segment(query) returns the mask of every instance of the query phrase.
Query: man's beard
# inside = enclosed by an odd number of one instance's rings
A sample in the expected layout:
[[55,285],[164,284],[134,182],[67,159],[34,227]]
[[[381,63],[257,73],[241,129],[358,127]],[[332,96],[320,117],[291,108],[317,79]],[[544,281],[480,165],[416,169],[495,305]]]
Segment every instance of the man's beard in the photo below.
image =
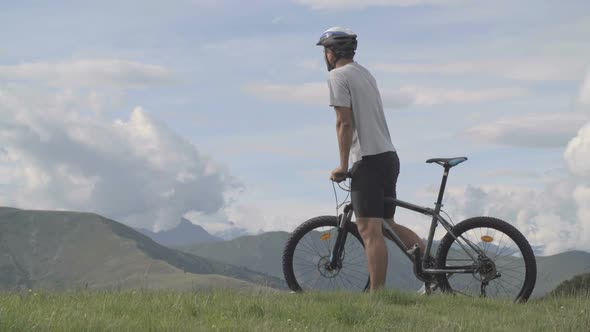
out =
[[329,62],[327,54],[325,54],[325,61],[327,68],[327,69],[329,72],[335,68],[335,65],[330,64],[330,62]]

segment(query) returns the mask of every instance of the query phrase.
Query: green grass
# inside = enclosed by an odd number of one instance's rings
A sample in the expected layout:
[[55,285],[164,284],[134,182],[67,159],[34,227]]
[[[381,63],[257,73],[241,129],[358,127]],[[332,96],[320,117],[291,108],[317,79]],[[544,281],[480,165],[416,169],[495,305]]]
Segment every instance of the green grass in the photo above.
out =
[[300,294],[258,292],[250,291],[217,291],[189,293],[134,291],[122,292],[74,292],[56,293],[40,292],[0,293],[0,331],[236,331],[433,331],[586,331],[590,325],[590,299],[588,295],[569,298],[551,298],[531,301],[524,305],[507,302],[441,295],[424,296],[387,290],[376,294],[357,294],[341,292]]

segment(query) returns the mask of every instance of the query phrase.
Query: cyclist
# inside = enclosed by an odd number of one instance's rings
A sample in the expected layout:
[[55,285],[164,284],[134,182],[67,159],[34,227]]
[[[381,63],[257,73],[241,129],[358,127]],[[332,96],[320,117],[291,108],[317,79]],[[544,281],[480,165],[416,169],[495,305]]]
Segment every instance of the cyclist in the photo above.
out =
[[370,277],[370,290],[374,291],[384,287],[387,269],[387,250],[382,229],[383,221],[387,222],[416,257],[426,249],[421,239],[411,230],[394,222],[395,205],[383,203],[383,196],[396,197],[396,184],[399,172],[399,159],[391,140],[383,109],[381,97],[375,79],[369,71],[354,60],[357,43],[357,35],[348,28],[333,27],[323,33],[316,45],[324,47],[324,55],[329,75],[328,83],[331,107],[335,108],[337,119],[337,132],[340,160],[340,166],[332,171],[330,177],[332,181],[340,182],[345,180],[349,165],[352,165],[351,199],[359,232],[364,241]]

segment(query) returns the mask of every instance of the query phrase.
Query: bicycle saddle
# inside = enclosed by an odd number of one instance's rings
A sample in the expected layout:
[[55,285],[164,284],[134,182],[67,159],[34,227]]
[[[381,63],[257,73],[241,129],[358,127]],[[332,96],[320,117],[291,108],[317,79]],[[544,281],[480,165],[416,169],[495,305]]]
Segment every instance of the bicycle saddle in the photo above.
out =
[[433,158],[426,161],[426,163],[433,163],[433,162],[445,167],[449,167],[449,168],[457,165],[467,160],[469,158],[465,157],[456,157],[454,158]]

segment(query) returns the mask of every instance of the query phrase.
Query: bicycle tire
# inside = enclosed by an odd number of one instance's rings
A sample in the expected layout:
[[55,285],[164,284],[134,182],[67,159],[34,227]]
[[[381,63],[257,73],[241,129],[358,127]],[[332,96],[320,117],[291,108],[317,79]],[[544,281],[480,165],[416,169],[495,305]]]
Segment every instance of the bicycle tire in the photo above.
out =
[[[283,254],[282,264],[283,266],[283,272],[287,285],[292,291],[299,292],[303,292],[304,290],[297,279],[294,267],[294,255],[298,245],[303,237],[309,234],[318,228],[325,227],[333,227],[337,229],[337,216],[320,216],[308,220],[296,228],[287,240]],[[347,235],[345,246],[351,238],[349,235],[352,234],[354,238],[360,242],[360,244],[364,255],[364,244],[355,223],[349,222],[346,227]],[[368,271],[366,269],[367,281],[362,287],[362,279],[359,279],[361,283],[362,292],[368,290],[370,282]],[[318,262],[318,264],[318,270],[320,267]],[[346,289],[344,286],[342,289]],[[329,253],[324,254],[329,255]]]
[[[524,262],[524,277],[522,286],[513,300],[515,302],[526,302],[530,296],[534,288],[536,281],[537,268],[535,256],[530,245],[526,239],[515,227],[504,221],[496,218],[488,217],[474,217],[463,221],[454,226],[452,229],[453,234],[458,237],[469,231],[480,228],[481,229],[485,228],[499,231],[509,237],[516,245]],[[451,247],[455,242],[455,238],[448,232],[441,241],[437,253],[436,262],[437,268],[444,269],[447,265],[447,260]],[[447,274],[439,274],[437,277],[437,283],[443,292],[454,293]],[[520,257],[512,254],[506,258],[515,259]],[[507,281],[509,274],[505,271]],[[499,245],[494,245],[491,250],[495,247],[499,247]],[[482,239],[487,235],[481,235]],[[502,279],[501,275],[498,279]]]

